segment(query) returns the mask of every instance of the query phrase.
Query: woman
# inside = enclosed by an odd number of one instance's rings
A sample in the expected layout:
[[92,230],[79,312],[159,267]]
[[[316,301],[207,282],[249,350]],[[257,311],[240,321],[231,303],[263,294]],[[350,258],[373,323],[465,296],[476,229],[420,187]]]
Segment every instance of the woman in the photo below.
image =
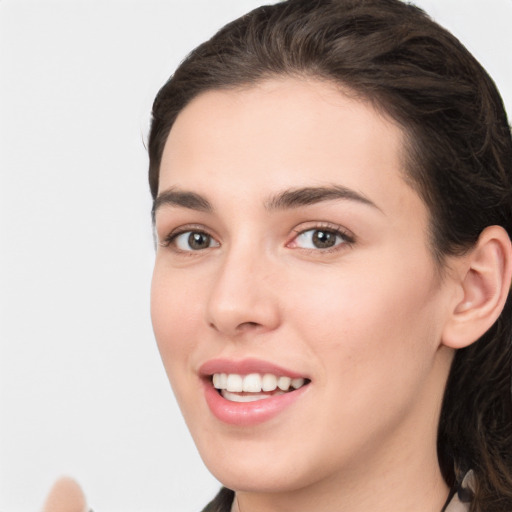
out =
[[226,487],[205,510],[212,511],[470,511],[512,511],[511,302],[508,298],[512,271],[512,139],[501,99],[491,79],[460,43],[417,8],[397,0],[290,0],[258,9],[224,27],[218,34],[192,52],[160,91],[154,104],[149,150],[157,250],[152,290],[152,321],[163,362],[190,431],[208,468]]

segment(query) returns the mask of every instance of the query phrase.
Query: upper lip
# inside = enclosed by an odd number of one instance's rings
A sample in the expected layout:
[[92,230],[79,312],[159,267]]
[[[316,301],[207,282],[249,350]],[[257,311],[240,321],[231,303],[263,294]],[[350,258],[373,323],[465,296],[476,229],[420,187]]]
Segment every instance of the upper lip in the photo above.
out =
[[216,373],[236,374],[247,375],[252,373],[267,374],[272,374],[278,376],[286,376],[292,378],[307,378],[305,375],[280,366],[268,361],[252,358],[247,358],[239,360],[235,360],[220,358],[216,358],[208,361],[200,366],[199,373],[204,376],[210,376]]

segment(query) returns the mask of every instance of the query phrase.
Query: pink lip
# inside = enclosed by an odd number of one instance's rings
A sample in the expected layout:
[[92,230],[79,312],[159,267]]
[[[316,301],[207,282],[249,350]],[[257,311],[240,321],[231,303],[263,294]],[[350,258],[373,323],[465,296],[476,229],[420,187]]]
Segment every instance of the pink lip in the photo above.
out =
[[262,374],[269,373],[279,376],[287,376],[291,378],[297,378],[305,376],[265,361],[250,358],[239,361],[235,361],[224,359],[217,359],[209,361],[200,367],[200,373],[203,377],[203,383],[206,402],[211,411],[216,418],[225,423],[238,426],[250,426],[259,424],[274,418],[298,400],[308,389],[310,385],[305,385],[297,390],[291,391],[253,402],[233,402],[225,399],[214,387],[209,377],[215,373],[234,373],[242,375],[253,373],[258,373]]
[[210,376],[216,373],[231,373],[245,375],[252,373],[258,373],[263,374],[267,373],[279,376],[286,376],[292,378],[306,377],[306,376],[266,361],[253,358],[248,358],[238,361],[223,359],[216,359],[208,361],[199,368],[199,373],[204,376]]
[[221,421],[228,424],[239,426],[251,426],[259,424],[269,420],[276,416],[295,402],[308,390],[309,385],[306,385],[296,390],[273,396],[269,398],[251,402],[232,402],[223,398],[221,394],[215,389],[210,381],[206,379],[203,382],[206,402],[214,416]]

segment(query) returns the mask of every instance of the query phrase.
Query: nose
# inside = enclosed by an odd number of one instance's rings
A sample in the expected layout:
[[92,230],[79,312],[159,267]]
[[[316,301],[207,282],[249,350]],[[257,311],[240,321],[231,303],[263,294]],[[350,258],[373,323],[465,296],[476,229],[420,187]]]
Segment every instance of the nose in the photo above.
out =
[[257,257],[253,251],[233,251],[225,257],[213,283],[207,306],[207,321],[210,327],[222,334],[231,338],[250,333],[263,333],[276,329],[281,321],[275,278],[275,272],[271,263],[263,257]]

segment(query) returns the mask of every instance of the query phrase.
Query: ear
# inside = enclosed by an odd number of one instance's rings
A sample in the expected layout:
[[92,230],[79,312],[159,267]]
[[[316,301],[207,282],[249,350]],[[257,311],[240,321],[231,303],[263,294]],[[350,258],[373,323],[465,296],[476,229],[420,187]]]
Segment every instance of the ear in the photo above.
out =
[[468,346],[479,339],[495,322],[501,313],[510,290],[512,275],[512,244],[505,229],[500,226],[489,226],[481,234],[475,246],[466,254],[457,259],[456,264],[457,285],[459,289],[453,304],[451,314],[443,329],[442,343],[446,346],[456,349]]

